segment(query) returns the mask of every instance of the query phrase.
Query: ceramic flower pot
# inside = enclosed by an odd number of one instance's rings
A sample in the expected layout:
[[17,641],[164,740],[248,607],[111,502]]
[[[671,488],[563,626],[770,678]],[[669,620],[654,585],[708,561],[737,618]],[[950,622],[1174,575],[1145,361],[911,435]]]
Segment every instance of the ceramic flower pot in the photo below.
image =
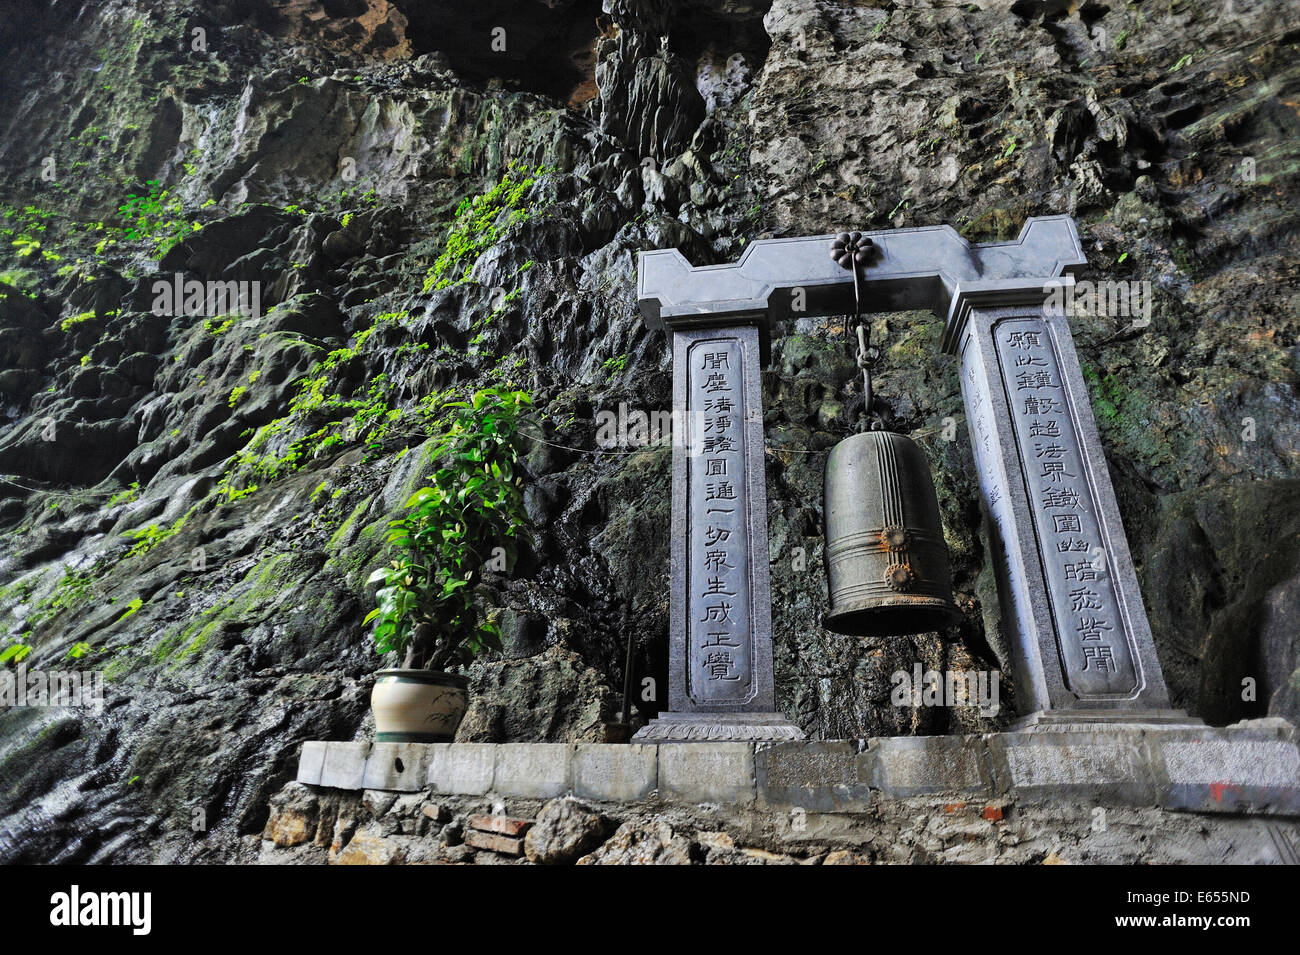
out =
[[468,678],[437,671],[406,669],[386,669],[378,671],[371,698],[371,704],[376,726],[376,742],[416,743],[451,742],[466,711],[468,702]]

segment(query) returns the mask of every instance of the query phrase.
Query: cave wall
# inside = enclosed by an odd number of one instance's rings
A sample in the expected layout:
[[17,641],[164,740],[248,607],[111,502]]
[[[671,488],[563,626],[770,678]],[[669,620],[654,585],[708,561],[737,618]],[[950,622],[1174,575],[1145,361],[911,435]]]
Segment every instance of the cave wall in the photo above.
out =
[[[599,411],[668,408],[671,370],[663,336],[646,331],[635,310],[635,252],[678,246],[697,264],[735,260],[753,238],[949,223],[974,242],[1013,237],[1029,215],[1074,214],[1095,277],[1149,281],[1155,302],[1150,326],[1090,315],[1073,327],[1173,702],[1215,724],[1270,714],[1299,718],[1300,430],[1296,388],[1297,13],[1265,2],[1100,4],[645,0],[454,4],[371,0],[21,1],[23,27],[0,23],[0,192],[9,231],[0,258],[0,628],[32,649],[28,667],[103,670],[109,693],[103,714],[28,708],[0,712],[0,859],[228,861],[255,853],[271,794],[291,779],[302,740],[366,736],[373,653],[361,622],[385,523],[432,465],[415,413],[423,395],[500,381],[530,389],[545,420],[527,459],[537,541],[511,573],[489,576],[487,597],[507,639],[504,659],[470,667],[475,700],[458,738],[485,741],[595,740],[618,709],[629,634],[640,674],[666,680],[669,475],[666,448],[593,454]],[[956,375],[928,313],[873,315],[877,392],[892,422],[923,445],[935,472],[964,624],[948,633],[860,640],[825,632],[820,499],[824,451],[859,424],[857,372],[834,319],[781,328],[764,379],[777,705],[815,738],[983,732],[1005,723],[967,708],[895,708],[888,699],[894,670],[997,668],[1004,643],[981,534],[977,489]],[[355,399],[381,374],[400,422],[379,442],[346,439],[278,474],[223,491],[263,429],[282,421],[325,354],[347,347],[349,358],[325,372],[327,391]],[[523,216],[476,260],[467,282],[423,290],[460,201],[489,190],[514,164],[537,170]],[[229,322],[153,315],[152,280],[178,273],[199,279],[261,282],[263,315]],[[180,203],[183,239],[158,257],[139,242],[100,243],[152,179]],[[323,422],[293,416],[267,446],[281,450]]]

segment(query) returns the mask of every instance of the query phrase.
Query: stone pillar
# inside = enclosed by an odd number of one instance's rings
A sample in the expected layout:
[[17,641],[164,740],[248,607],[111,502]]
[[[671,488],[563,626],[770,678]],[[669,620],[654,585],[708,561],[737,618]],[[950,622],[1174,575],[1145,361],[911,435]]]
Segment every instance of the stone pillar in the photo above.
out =
[[773,673],[760,364],[761,339],[759,326],[692,327],[689,323],[675,322],[670,326],[674,373],[673,490],[670,559],[669,709],[635,735],[636,741],[799,739],[805,734],[775,710]]
[[1064,310],[1051,307],[1050,287],[1063,289],[1074,280],[1067,278],[958,283],[948,316],[943,348],[960,357],[961,382],[1004,621],[1009,637],[1023,727],[1054,727],[1120,721],[1151,723],[1188,722],[1186,714],[1171,709],[1104,457]]

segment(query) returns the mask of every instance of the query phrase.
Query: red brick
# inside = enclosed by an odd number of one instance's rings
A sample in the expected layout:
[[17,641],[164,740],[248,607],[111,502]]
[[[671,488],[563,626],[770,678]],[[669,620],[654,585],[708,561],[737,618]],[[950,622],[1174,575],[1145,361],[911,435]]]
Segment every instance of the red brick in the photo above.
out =
[[473,848],[491,851],[501,854],[518,857],[523,855],[523,839],[493,833],[470,830],[465,835],[464,844]]
[[533,824],[531,820],[484,814],[470,816],[469,826],[480,831],[497,833],[509,836],[523,836]]

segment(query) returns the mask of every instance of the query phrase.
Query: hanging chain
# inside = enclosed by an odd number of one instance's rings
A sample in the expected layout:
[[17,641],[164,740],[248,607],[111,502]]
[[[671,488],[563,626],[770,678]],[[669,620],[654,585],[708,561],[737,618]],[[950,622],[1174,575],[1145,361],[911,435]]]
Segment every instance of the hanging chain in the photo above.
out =
[[[852,316],[857,343],[856,362],[863,378],[864,412],[871,428],[873,395],[870,368],[870,352],[869,329],[862,319],[863,305],[862,268],[868,264],[876,250],[872,239],[858,232],[840,234],[832,244],[830,252],[832,258],[842,267],[852,272],[854,293],[854,311]],[[851,348],[854,338],[849,335],[850,316],[845,316],[845,341]]]

